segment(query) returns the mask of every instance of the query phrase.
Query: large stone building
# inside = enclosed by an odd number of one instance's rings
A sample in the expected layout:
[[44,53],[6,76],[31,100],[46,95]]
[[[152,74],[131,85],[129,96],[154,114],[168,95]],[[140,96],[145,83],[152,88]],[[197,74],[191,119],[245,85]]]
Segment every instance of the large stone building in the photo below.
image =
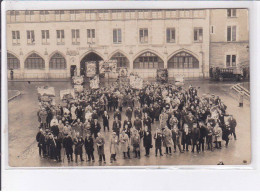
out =
[[170,78],[178,74],[188,77],[195,77],[208,78],[210,65],[221,66],[234,66],[248,59],[248,14],[247,9],[207,9],[199,10],[192,10],[61,10],[39,11],[7,11],[7,45],[8,69],[14,69],[14,78],[64,78],[69,77],[74,69],[77,74],[85,74],[87,70],[86,61],[117,60],[118,67],[127,67],[130,72],[138,72],[143,78],[155,78],[157,68],[168,68]]

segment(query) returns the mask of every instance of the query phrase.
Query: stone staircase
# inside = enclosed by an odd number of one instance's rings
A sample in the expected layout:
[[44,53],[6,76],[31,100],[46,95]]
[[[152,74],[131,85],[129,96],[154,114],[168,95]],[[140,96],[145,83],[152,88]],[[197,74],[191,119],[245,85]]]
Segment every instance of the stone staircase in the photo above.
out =
[[240,85],[242,84],[236,84],[232,86],[231,89],[232,90],[236,92],[237,93],[239,93],[243,91],[246,98],[250,99],[250,91],[245,88],[242,86]]

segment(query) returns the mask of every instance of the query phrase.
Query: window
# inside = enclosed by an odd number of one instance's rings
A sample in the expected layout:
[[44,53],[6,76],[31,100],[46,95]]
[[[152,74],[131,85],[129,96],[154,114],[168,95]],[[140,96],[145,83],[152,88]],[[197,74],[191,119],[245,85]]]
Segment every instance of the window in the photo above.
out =
[[35,53],[32,54],[26,58],[25,63],[25,68],[28,69],[43,69],[45,68],[45,64],[44,59],[40,57],[40,56]]
[[227,29],[227,41],[236,41],[236,26],[228,26]]
[[92,10],[86,10],[85,12],[86,16],[86,20],[95,20],[96,18],[96,11]]
[[72,44],[79,44],[80,40],[79,37],[80,39],[79,29],[72,29]]
[[80,12],[78,11],[72,11],[74,10],[70,11],[70,18],[72,21],[79,20],[80,20]]
[[11,20],[12,22],[16,22],[19,21],[20,17],[19,14],[21,13],[18,11],[11,11],[10,16],[11,14]]
[[66,63],[66,61],[64,57],[59,53],[55,53],[51,58],[50,60],[50,64],[49,65],[50,69],[65,69],[67,68]]
[[166,33],[166,39],[167,43],[174,43],[175,41],[175,28],[167,28]]
[[55,15],[56,21],[59,21],[64,20],[64,11],[55,11]]
[[49,30],[41,30],[42,38],[42,44],[49,44]]
[[12,54],[8,53],[7,54],[7,62],[9,71],[11,69],[19,69],[20,67],[20,63],[19,59]]
[[64,37],[65,33],[64,35],[64,30],[56,30],[57,36],[57,44],[64,44]]
[[186,52],[182,51],[183,52],[180,52],[175,55],[168,60],[168,68],[179,69],[188,69],[199,68],[199,62],[196,57]]
[[140,43],[148,43],[148,29],[146,28],[143,28],[139,29],[139,31]]
[[126,56],[119,52],[118,52],[112,56],[110,60],[116,60],[117,62],[117,67],[127,67],[125,68],[129,67],[129,61]]
[[194,42],[203,42],[203,29],[201,28],[194,28]]
[[87,29],[87,43],[92,44],[96,43],[95,42],[95,29]]
[[227,9],[227,16],[230,17],[236,17],[236,9]]
[[25,11],[26,21],[29,22],[27,21],[31,22],[29,21],[34,21],[34,11]]
[[35,38],[34,31],[33,30],[29,31],[31,30],[27,31],[27,44],[34,44],[35,42]]
[[20,31],[12,31],[12,43],[15,44],[20,44]]
[[236,55],[226,55],[226,67],[235,67],[236,65]]
[[113,29],[113,43],[118,44],[122,43],[122,38],[121,29]]
[[49,19],[49,12],[47,11],[40,11],[40,21],[48,21]]
[[162,59],[156,55],[151,52],[145,52],[145,53],[141,55],[134,60],[134,69],[155,69],[162,68],[164,67],[164,63]]

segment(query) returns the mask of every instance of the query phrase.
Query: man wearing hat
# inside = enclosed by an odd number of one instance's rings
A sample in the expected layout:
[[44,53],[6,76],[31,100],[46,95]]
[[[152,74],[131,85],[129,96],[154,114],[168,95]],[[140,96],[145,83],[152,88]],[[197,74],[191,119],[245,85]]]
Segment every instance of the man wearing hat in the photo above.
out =
[[87,133],[85,140],[85,147],[86,153],[88,157],[88,161],[87,159],[88,162],[92,160],[93,163],[95,161],[93,151],[94,153],[94,144],[93,139],[90,133]]
[[158,127],[155,134],[154,133],[155,145],[155,155],[156,157],[159,149],[160,155],[161,156],[163,156],[161,147],[162,145],[162,134],[160,129]]
[[46,151],[45,146],[46,148],[45,141],[45,136],[43,131],[41,127],[40,129],[36,136],[36,141],[38,142],[39,152],[39,156],[44,156],[46,155]]

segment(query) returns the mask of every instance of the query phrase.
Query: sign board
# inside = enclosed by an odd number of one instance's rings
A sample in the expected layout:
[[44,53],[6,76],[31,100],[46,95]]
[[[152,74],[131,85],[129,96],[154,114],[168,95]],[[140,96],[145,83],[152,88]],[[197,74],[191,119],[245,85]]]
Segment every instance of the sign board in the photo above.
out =
[[99,76],[96,75],[91,81],[90,79],[90,87],[93,89],[98,89],[99,87]]
[[143,87],[143,79],[138,76],[134,75],[130,75],[129,79],[130,77],[130,86],[133,88],[138,89],[142,89]]
[[69,95],[73,98],[75,98],[75,94],[74,89],[67,89],[65,90],[60,90],[60,99],[63,99],[65,97],[63,96]]
[[117,67],[117,61],[115,60],[110,60],[106,61],[100,61],[99,64],[99,71],[101,74],[104,73],[110,73],[108,72],[116,73]]
[[86,77],[94,77],[96,74],[96,61],[88,61],[90,62],[86,62],[85,66],[86,64]]
[[39,87],[37,88],[38,94],[40,94],[42,96],[46,95],[47,96],[53,96],[54,97],[55,96],[55,92],[54,87],[42,86],[44,87]]

